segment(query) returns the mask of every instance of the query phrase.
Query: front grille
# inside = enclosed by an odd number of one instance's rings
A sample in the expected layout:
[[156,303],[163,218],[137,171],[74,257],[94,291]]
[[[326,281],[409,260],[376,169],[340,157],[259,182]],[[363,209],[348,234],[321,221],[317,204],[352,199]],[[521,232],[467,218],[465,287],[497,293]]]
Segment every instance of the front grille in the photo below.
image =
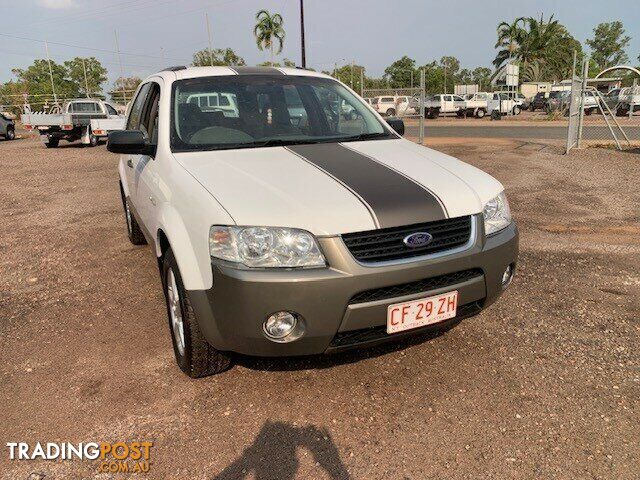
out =
[[358,293],[350,299],[349,304],[355,304],[380,300],[420,293],[457,284],[483,275],[482,269],[470,269],[462,271],[455,272],[403,284],[384,287],[369,290]]
[[[346,234],[342,235],[343,241],[356,260],[363,262],[378,262],[416,257],[440,252],[464,245],[468,242],[471,234],[471,216],[467,216],[419,224]],[[422,247],[412,248],[405,245],[403,240],[406,236],[418,232],[427,232],[434,238],[430,243]]]
[[[350,347],[370,343],[375,343],[399,337],[407,336],[405,334],[416,334],[436,328],[440,323],[406,331],[390,335],[386,333],[386,325],[351,331],[337,333],[330,344],[330,349],[336,349]],[[456,317],[442,322],[442,324],[450,322],[453,320],[462,320],[478,313],[482,310],[483,301],[476,301],[458,307]]]

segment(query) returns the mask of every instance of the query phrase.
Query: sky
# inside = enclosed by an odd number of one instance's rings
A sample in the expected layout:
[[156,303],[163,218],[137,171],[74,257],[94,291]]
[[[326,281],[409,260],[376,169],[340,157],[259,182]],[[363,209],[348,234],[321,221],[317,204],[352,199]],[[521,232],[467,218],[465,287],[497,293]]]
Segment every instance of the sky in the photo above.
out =
[[[109,71],[108,89],[121,72],[115,49],[115,30],[118,36],[124,75],[144,77],[170,65],[189,65],[193,52],[208,46],[205,12],[209,14],[214,48],[231,47],[251,65],[268,60],[268,53],[258,50],[252,33],[257,11],[263,8],[283,15],[286,34],[284,50],[279,57],[300,61],[299,0],[0,0],[0,82],[10,80],[12,68],[29,66],[35,58],[46,58],[43,40],[48,40],[51,59],[61,62],[76,56],[96,56]],[[449,55],[457,57],[463,67],[489,66],[495,55],[496,27],[501,20],[510,21],[519,16],[555,16],[581,43],[592,36],[593,28],[600,22],[621,20],[632,40],[627,52],[636,65],[640,51],[640,2],[635,0],[463,0],[305,0],[305,28],[307,43],[307,65],[318,70],[331,70],[334,64],[357,63],[365,66],[368,75],[379,76],[390,63],[406,54],[421,64]]]

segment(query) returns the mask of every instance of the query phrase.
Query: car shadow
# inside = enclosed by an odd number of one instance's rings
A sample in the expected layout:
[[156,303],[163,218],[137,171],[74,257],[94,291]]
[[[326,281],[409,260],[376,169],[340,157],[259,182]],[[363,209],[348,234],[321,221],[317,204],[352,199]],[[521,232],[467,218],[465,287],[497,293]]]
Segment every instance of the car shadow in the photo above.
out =
[[363,360],[383,356],[395,352],[404,350],[408,348],[435,339],[460,323],[456,322],[445,328],[423,332],[387,343],[375,346],[363,347],[334,353],[292,357],[257,357],[238,354],[233,354],[233,359],[236,364],[252,370],[271,371],[287,371],[325,369],[345,364],[356,363]]
[[314,425],[304,426],[297,426],[284,422],[279,421],[275,422],[267,421],[263,426],[251,445],[245,448],[241,455],[233,462],[211,479],[214,480],[239,480],[252,477],[256,480],[294,480],[299,467],[299,461],[297,455],[298,449],[305,449],[310,452],[316,465],[327,473],[332,480],[346,480],[351,478],[335,444],[328,430]]

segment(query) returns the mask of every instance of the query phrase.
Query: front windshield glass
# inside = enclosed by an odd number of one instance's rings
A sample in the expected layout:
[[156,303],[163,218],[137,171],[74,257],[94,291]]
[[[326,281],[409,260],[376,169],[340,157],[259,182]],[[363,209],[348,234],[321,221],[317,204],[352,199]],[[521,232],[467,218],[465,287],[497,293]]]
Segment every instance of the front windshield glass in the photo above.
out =
[[233,76],[218,76],[187,79],[174,82],[172,101],[171,124],[171,146],[173,151],[209,150],[309,143],[389,138],[396,138],[376,117],[362,101],[336,81],[317,77],[259,75],[237,75]]

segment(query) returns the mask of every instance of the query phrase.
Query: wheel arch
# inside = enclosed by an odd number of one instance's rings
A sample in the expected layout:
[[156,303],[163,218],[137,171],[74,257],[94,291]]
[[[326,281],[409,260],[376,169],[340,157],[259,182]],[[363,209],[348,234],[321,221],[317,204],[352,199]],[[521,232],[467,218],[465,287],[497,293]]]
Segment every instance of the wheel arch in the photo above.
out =
[[208,245],[208,236],[206,231],[200,236],[191,235],[177,211],[166,203],[159,213],[158,220],[159,220],[155,234],[155,243],[154,247],[159,266],[161,269],[166,252],[170,248],[178,265],[185,290],[205,290],[211,288],[213,281]]

